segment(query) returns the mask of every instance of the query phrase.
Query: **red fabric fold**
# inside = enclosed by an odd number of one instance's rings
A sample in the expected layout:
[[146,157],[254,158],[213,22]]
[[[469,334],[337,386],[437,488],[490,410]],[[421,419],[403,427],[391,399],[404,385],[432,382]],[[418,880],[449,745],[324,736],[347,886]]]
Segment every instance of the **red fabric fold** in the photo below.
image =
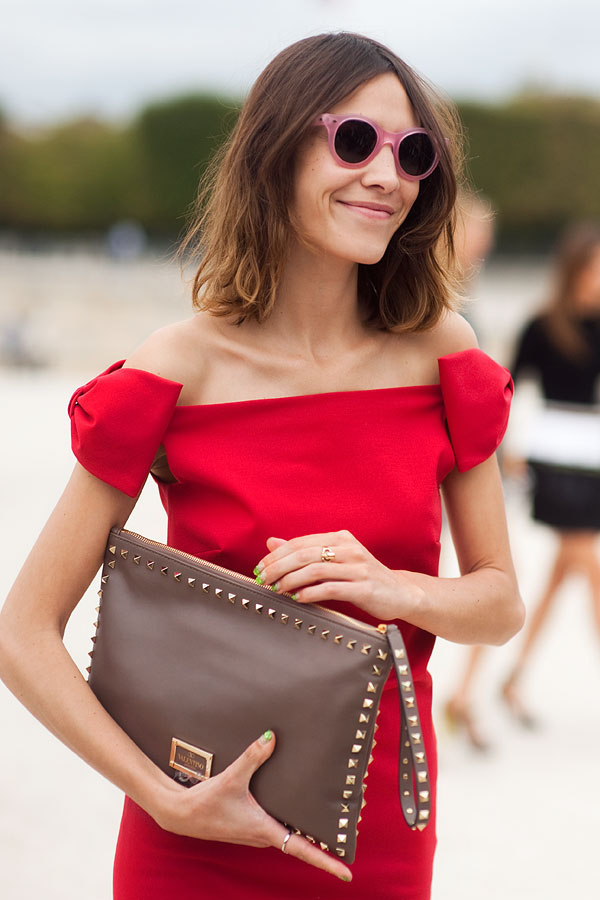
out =
[[136,497],[143,485],[172,416],[182,385],[145,371],[132,368],[123,368],[124,361],[120,361],[75,391],[69,403],[68,410],[71,420],[71,435],[73,452],[78,460],[90,473],[132,497]]
[[475,348],[444,356],[438,360],[440,379],[448,429],[458,469],[463,472],[482,462],[494,453],[503,438],[507,427],[511,401],[514,390],[513,381],[509,371],[494,361],[481,350]]

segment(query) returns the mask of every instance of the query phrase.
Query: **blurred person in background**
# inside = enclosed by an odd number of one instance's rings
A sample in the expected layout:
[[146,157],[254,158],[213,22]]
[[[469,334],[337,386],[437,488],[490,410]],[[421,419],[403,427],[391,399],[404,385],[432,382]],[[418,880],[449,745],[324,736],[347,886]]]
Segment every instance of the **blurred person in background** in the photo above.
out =
[[[142,347],[75,392],[70,405],[76,465],[72,478],[6,601],[0,617],[0,671],[7,684],[46,726],[127,794],[115,861],[114,900],[291,899],[429,900],[433,865],[436,755],[428,663],[437,635],[463,643],[504,643],[521,627],[523,615],[509,548],[496,451],[506,426],[512,390],[511,375],[477,348],[472,328],[454,311],[452,239],[460,144],[452,113],[431,88],[388,48],[363,36],[341,33],[307,38],[282,51],[259,77],[217,162],[186,245],[200,251],[193,293],[197,315],[155,333]],[[413,831],[403,822],[398,793],[399,710],[395,684],[383,691],[378,742],[353,872],[340,854],[327,853],[269,816],[252,798],[249,780],[275,749],[275,737],[269,730],[225,771],[186,790],[155,766],[103,710],[61,641],[67,620],[103,560],[109,528],[124,526],[150,470],[157,481],[168,516],[168,544],[238,572],[254,572],[262,584],[296,596],[300,604],[325,603],[371,623],[400,620],[411,663],[431,776],[432,822]],[[440,486],[460,564],[460,577],[438,578],[441,520]]]
[[[512,714],[525,726],[535,725],[535,719],[524,703],[521,694],[521,678],[561,585],[571,575],[582,574],[589,587],[594,622],[600,639],[600,564],[597,541],[600,523],[600,223],[583,223],[567,229],[557,248],[554,289],[545,309],[528,323],[519,338],[512,370],[517,381],[534,377],[546,405],[532,420],[530,432],[523,444],[532,484],[533,518],[555,530],[557,547],[546,587],[537,606],[528,618],[519,654],[502,687],[502,696]],[[506,473],[522,474],[525,468],[524,460],[505,458]]]

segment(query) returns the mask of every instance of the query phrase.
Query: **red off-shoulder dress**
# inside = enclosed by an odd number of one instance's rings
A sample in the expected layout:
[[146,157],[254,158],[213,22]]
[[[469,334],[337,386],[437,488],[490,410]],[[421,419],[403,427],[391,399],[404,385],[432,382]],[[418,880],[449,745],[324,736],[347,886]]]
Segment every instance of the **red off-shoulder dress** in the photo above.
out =
[[[311,533],[348,529],[386,566],[437,575],[441,524],[440,484],[455,466],[463,472],[492,455],[505,432],[512,389],[510,374],[479,350],[472,349],[439,358],[440,384],[330,393],[191,406],[177,405],[181,385],[146,372],[116,365],[74,393],[70,406],[74,452],[84,468],[132,497],[141,489],[159,445],[163,445],[176,483],[158,485],[168,517],[168,544],[248,575],[266,550],[265,541],[271,535],[288,538]],[[435,843],[435,801],[432,820],[424,832],[412,831],[403,820],[398,794],[399,708],[395,685],[391,679],[384,690],[375,759],[370,769],[352,884],[343,883],[274,849],[257,849],[178,836],[161,829],[148,814],[126,797],[116,856],[113,893],[116,900],[339,900],[428,900]],[[433,785],[436,777],[436,749],[431,713],[431,679],[426,667],[434,644],[434,635],[399,621],[410,656]],[[369,615],[347,604],[331,605],[370,622]]]

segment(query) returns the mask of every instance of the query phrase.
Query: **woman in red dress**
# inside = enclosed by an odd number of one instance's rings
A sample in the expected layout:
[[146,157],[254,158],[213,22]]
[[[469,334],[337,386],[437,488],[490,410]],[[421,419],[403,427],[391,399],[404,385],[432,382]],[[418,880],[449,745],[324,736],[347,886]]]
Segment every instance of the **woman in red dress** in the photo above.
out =
[[[402,820],[397,785],[399,713],[394,689],[385,690],[357,857],[352,869],[269,817],[252,799],[248,781],[276,749],[276,737],[267,731],[224,773],[186,790],[158,770],[103,710],[65,650],[61,638],[69,615],[99,567],[109,528],[125,524],[149,471],[157,481],[168,518],[168,544],[296,594],[300,604],[324,603],[370,622],[399,621],[410,656],[434,785],[435,743],[431,718],[431,681],[426,667],[437,634],[452,641],[502,643],[519,629],[523,615],[509,552],[495,451],[505,430],[512,387],[509,373],[478,350],[470,327],[453,311],[450,272],[458,142],[449,117],[429,87],[389,49],[360,35],[336,34],[308,38],[283,51],[259,77],[215,169],[211,194],[188,241],[188,251],[198,239],[202,256],[194,283],[196,316],[156,333],[124,363],[118,363],[76,392],[70,404],[76,470],[3,608],[0,633],[1,675],[46,726],[127,794],[114,867],[116,900],[231,898],[341,898],[425,900],[430,894],[436,823],[414,832]],[[438,578],[441,485],[462,571],[460,578]],[[53,565],[63,546],[78,547],[68,568]]]

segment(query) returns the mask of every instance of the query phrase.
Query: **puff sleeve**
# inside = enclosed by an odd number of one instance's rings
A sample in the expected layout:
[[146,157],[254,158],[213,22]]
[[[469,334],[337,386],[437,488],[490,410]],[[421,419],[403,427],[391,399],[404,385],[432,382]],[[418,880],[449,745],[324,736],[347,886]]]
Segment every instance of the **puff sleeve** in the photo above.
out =
[[83,386],[77,389],[70,400],[68,410],[71,421],[72,449],[77,459],[90,473],[132,497],[137,495],[143,485],[173,414],[182,385],[142,370],[124,367],[121,360]]
[[507,428],[510,405],[514,389],[510,372],[498,364],[479,349],[471,349],[443,357],[438,360],[441,387],[448,431],[453,448],[458,470],[462,472],[468,470],[491,456],[501,442]]

